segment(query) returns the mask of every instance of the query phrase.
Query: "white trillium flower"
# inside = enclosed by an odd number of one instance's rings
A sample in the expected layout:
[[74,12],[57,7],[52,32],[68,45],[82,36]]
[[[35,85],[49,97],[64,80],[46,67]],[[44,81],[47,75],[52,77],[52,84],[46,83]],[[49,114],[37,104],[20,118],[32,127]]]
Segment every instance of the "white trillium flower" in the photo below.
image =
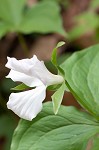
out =
[[44,62],[43,61],[39,61],[35,55],[30,59],[26,59],[18,60],[14,58],[7,57],[8,61],[6,65],[5,66],[10,69],[11,69],[8,75],[7,74],[7,78],[11,78],[14,81],[18,81],[23,83],[30,87],[35,87],[35,89],[30,90],[17,93],[11,93],[9,100],[7,103],[8,110],[9,109],[10,109],[21,118],[28,120],[31,120],[36,117],[39,112],[41,111],[42,107],[42,103],[44,100],[46,96],[46,89],[49,85],[60,84],[64,81],[63,77],[59,75],[55,75],[48,71],[48,70],[44,64]]

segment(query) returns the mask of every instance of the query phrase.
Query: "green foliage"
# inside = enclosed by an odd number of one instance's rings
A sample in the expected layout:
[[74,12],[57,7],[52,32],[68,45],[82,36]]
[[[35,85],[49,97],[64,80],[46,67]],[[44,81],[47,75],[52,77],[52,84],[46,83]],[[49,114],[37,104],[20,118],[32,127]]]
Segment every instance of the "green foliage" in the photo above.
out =
[[91,7],[91,8],[95,9],[99,7],[99,0],[91,0],[91,5],[90,3]]
[[75,53],[64,62],[61,66],[65,73],[65,78],[67,82],[68,87],[73,94],[81,105],[97,118],[99,119],[99,83],[99,49],[99,45],[96,45],[79,52],[77,52]]
[[0,0],[0,37],[4,36],[7,32],[19,32],[27,34],[34,33],[32,32],[41,33],[46,33],[57,32],[63,35],[65,35],[65,31],[63,30],[61,17],[60,16],[60,11],[59,7],[57,3],[48,1],[40,2],[34,5],[30,8],[26,8],[26,0],[5,0]]
[[63,76],[64,76],[64,72],[62,68],[60,68],[59,64],[58,66],[57,53],[57,49],[65,44],[66,43],[62,41],[60,42],[59,42],[55,48],[53,50],[51,60],[52,64],[55,66],[58,71],[58,74],[62,75]]
[[60,41],[57,45],[56,48],[58,48],[64,45],[66,43],[64,41]]
[[85,150],[86,145],[87,141],[99,131],[99,125],[95,119],[91,116],[86,113],[82,112],[80,112],[74,108],[72,107],[67,107],[61,106],[59,111],[58,115],[55,116],[53,113],[52,107],[52,103],[46,103],[45,105],[44,103],[43,111],[31,122],[25,120],[21,120],[19,124],[14,133],[13,139],[12,141],[11,150],[23,150],[21,149],[27,150],[31,149],[32,150],[38,150],[36,149],[43,150]]
[[30,88],[26,85],[22,83],[22,84],[19,85],[13,88],[11,88],[11,90],[20,91],[27,89],[28,89]]
[[0,89],[1,93],[2,91],[6,93],[6,94],[10,94],[11,91],[8,89],[12,89],[11,88],[16,86],[16,83],[11,80],[12,79],[7,79],[6,78],[1,82]]
[[97,138],[94,138],[93,142],[93,146],[92,146],[91,150],[99,150],[99,136],[95,137]]
[[[57,32],[64,35],[65,33],[63,29],[62,28],[62,22],[60,18],[59,12],[59,8],[57,4],[53,2],[43,2],[41,3],[40,3],[34,6],[27,11],[20,26],[20,31],[24,33],[38,32],[39,33],[48,33],[49,31],[52,32]],[[57,29],[56,27],[57,25]]]
[[0,19],[1,19],[8,25],[13,25],[13,27],[18,27],[20,23],[23,16],[23,11],[25,4],[26,0],[20,0],[22,1],[18,0],[12,0],[14,1],[10,0],[2,0],[4,1],[0,0]]
[[[47,66],[48,70],[55,74],[57,74],[57,68],[53,65],[51,61],[46,61],[45,64]],[[57,62],[59,65],[63,63],[67,58],[71,56],[71,53],[67,53],[62,55],[61,55],[57,58]]]
[[11,115],[4,115],[0,116],[0,137],[4,137],[5,139],[5,143],[6,141],[5,145],[4,150],[9,150],[10,148],[10,146],[12,138],[13,133],[16,126],[16,122],[15,121]]
[[52,91],[58,90],[60,88],[61,84],[57,84],[55,85],[51,85],[47,87],[47,90],[51,90]]
[[69,2],[68,0],[38,0],[41,1],[54,1],[60,4],[66,8],[67,6],[68,8]]
[[66,43],[62,41],[60,42],[59,42],[55,48],[53,50],[52,54],[51,61],[53,64],[54,65],[57,67],[58,67],[57,58],[57,49],[65,44]]
[[[59,84],[59,89],[58,86],[56,86],[57,90],[56,88],[57,91],[53,94],[52,98],[53,104],[54,113],[57,114],[62,101],[65,89],[66,89],[65,80],[61,86]],[[57,44],[57,45],[53,50],[51,60],[52,64],[57,68],[59,74],[64,75],[64,71],[59,67],[57,60],[57,49],[65,44],[66,43],[62,41]],[[52,88],[53,90],[53,86],[51,86],[50,89]]]
[[[14,134],[11,147],[11,150],[22,150],[22,149],[26,150],[30,149],[31,150],[68,150],[85,150],[88,142],[88,140],[94,139],[92,150],[99,150],[99,135],[98,137],[99,131],[99,88],[99,44],[93,46],[85,49],[82,51],[76,52],[72,55],[60,66],[58,66],[57,59],[57,48],[63,45],[65,43],[59,43],[54,50],[52,56],[52,62],[56,67],[61,74],[63,70],[65,80],[62,85],[55,85],[51,87],[48,87],[48,89],[57,90],[52,97],[54,112],[53,114],[52,103],[48,103],[44,104],[44,107],[41,113],[34,119],[30,122],[25,120],[21,120]],[[81,112],[77,110],[73,107],[68,107],[60,106],[61,104],[64,92],[68,88],[74,96],[81,106],[85,108],[90,114],[90,115],[86,112]],[[22,90],[26,88],[25,84],[21,84],[13,90]],[[58,115],[54,115],[54,113],[57,114]]]
[[66,88],[65,86],[65,82],[63,82],[63,84],[61,86],[52,96],[53,105],[54,113],[57,114],[61,104],[63,98],[64,92]]
[[94,31],[99,27],[99,19],[98,15],[93,12],[88,11],[90,12],[86,12],[77,16],[76,16],[75,20],[77,24],[69,33],[69,38],[72,40],[76,39],[77,38],[78,38],[86,33]]

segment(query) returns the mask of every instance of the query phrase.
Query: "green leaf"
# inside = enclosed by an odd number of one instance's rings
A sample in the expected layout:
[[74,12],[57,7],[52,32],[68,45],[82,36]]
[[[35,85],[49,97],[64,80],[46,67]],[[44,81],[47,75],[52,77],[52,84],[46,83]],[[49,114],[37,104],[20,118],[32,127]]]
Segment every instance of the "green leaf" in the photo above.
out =
[[61,104],[63,97],[65,89],[65,82],[63,82],[63,83],[59,89],[52,95],[52,99],[53,105],[54,113],[57,114]]
[[65,43],[64,41],[60,41],[57,45],[56,48],[58,48],[66,44]]
[[[45,2],[40,2],[34,5],[30,8],[25,8],[26,4],[26,0],[6,0],[0,0],[0,19],[2,22],[2,23],[6,25],[7,29],[5,32],[5,30],[1,28],[1,32],[0,34],[1,38],[6,32],[19,32],[27,34],[31,34],[32,32],[43,33],[51,33],[56,32],[54,33],[59,33],[65,36],[66,34],[63,28],[62,23],[62,18],[61,20],[59,5],[55,2],[49,2],[51,1]],[[56,27],[57,25],[57,29]]]
[[19,124],[14,133],[13,139],[12,141],[11,150],[50,150],[85,150],[86,145],[86,141],[87,141],[98,132],[99,132],[99,125],[94,118],[87,114],[88,113],[80,112],[72,107],[67,107],[61,106],[59,112],[56,116],[53,114],[52,103],[45,103],[42,112],[34,119],[30,122],[25,120],[21,120]]
[[77,38],[78,38],[86,33],[90,32],[91,30],[91,32],[96,30],[97,28],[98,27],[99,27],[98,15],[92,12],[86,12],[82,14],[81,14],[77,16],[76,16],[75,20],[77,25],[69,32],[69,38],[72,40],[76,39]]
[[93,145],[91,149],[92,150],[99,150],[99,135],[98,137],[94,137],[93,141]]
[[70,53],[67,52],[66,54],[63,54],[58,57],[58,63],[59,65],[63,63],[65,60],[66,62],[66,59],[70,57],[72,53],[68,52]]
[[1,116],[0,117],[0,137],[4,137],[6,140],[4,147],[4,150],[9,150],[10,148],[10,146],[12,138],[13,133],[15,128],[17,124],[17,123],[13,118],[11,115],[3,115]]
[[11,88],[11,90],[20,91],[27,89],[31,88],[23,83],[13,88]]
[[51,85],[47,87],[47,90],[51,90],[54,91],[58,90],[61,85],[62,84],[54,84],[56,85]]
[[44,1],[54,1],[60,4],[66,9],[68,7],[69,3],[69,1],[65,0],[41,0]]
[[98,119],[99,119],[99,45],[95,45],[95,46],[90,47],[82,51],[76,52],[64,62],[61,66],[65,73],[65,78],[67,82],[67,85],[70,90],[73,94],[79,103],[92,114]]
[[[61,84],[57,84],[55,85],[51,85],[47,87],[47,90],[55,91],[59,89],[61,86]],[[70,91],[65,83],[65,89],[67,92],[71,92]]]
[[91,8],[95,9],[99,7],[99,0],[93,0],[95,1],[91,0],[91,5],[90,3],[91,9],[93,9]]
[[53,64],[54,65],[57,67],[58,66],[57,59],[57,49],[65,44],[66,43],[62,41],[60,42],[59,42],[55,48],[53,50],[51,58],[51,61]]
[[26,3],[25,4],[26,0],[20,0],[22,1],[18,0],[0,0],[0,19],[1,19],[7,24],[11,24],[15,26],[18,26],[20,23],[22,18],[23,12],[24,7]]
[[62,21],[60,14],[60,10],[58,4],[54,2],[46,1],[42,2],[40,2],[34,5],[29,9],[27,10],[20,27],[19,29],[21,33],[22,32],[28,34],[32,32],[43,33],[48,33],[55,32],[59,33],[63,35],[65,35],[65,31],[63,30]]
[[57,48],[54,48],[52,54],[51,61],[53,64],[53,65],[57,67],[58,66],[57,61]]

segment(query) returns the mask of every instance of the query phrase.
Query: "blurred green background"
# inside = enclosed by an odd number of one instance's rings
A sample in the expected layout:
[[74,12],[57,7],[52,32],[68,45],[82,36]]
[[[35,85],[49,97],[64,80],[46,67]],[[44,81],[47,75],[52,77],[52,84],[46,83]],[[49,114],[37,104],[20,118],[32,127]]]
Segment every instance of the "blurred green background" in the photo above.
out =
[[[99,0],[40,0],[0,0],[0,150],[9,150],[13,132],[18,123],[19,119],[14,113],[7,109],[6,104],[9,98],[11,91],[10,89],[18,84],[10,80],[5,78],[9,71],[5,66],[7,60],[7,56],[11,57],[15,57],[18,59],[22,59],[27,57],[31,58],[34,54],[38,56],[38,58],[45,61],[47,67],[54,73],[56,73],[55,69],[50,62],[52,50],[56,45],[60,41],[64,41],[67,43],[58,50],[58,63],[60,64],[65,60],[74,52],[85,48],[95,44],[99,42]],[[73,96],[69,93],[65,93],[63,104],[66,105],[73,105],[80,108],[79,104],[74,100]],[[47,92],[47,96],[46,100],[51,100],[50,96],[51,96],[52,92]]]

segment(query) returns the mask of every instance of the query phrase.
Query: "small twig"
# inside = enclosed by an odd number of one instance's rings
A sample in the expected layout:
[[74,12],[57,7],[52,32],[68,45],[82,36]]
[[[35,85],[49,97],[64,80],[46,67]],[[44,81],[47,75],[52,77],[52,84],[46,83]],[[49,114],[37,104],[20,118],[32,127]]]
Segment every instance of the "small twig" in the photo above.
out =
[[22,34],[18,33],[18,38],[22,48],[23,49],[26,56],[28,56],[28,48],[25,40]]

